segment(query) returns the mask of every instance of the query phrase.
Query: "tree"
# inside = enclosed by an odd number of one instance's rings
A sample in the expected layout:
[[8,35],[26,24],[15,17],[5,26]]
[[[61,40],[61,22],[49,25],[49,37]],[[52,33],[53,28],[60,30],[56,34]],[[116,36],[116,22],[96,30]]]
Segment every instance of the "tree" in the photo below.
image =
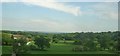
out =
[[40,38],[36,38],[35,40],[35,44],[42,50],[44,50],[45,47],[49,48],[50,46],[50,44],[48,40],[42,36]]
[[117,42],[118,40],[117,48],[119,52],[120,50],[120,30],[118,33],[118,39]]
[[58,43],[59,42],[59,38],[58,40],[57,35],[54,35],[52,38],[52,42],[54,43]]
[[29,49],[27,45],[26,46],[27,41],[26,38],[22,37],[19,39],[14,39],[13,46],[13,51],[17,54],[23,53],[27,53],[27,52]]
[[112,39],[111,40],[111,35],[107,33],[101,33],[99,37],[99,40],[98,40],[101,45],[102,50],[108,50],[110,46],[110,43]]

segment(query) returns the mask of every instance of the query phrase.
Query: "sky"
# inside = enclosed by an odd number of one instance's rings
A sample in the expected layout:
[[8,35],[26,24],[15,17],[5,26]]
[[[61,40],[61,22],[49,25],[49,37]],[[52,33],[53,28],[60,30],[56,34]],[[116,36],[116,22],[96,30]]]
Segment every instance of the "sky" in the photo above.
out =
[[[98,32],[113,31],[117,31],[118,29],[118,5],[117,1],[119,0],[107,0],[101,1],[103,0],[97,0],[93,2],[92,0],[87,0],[81,1],[83,0],[77,0],[73,2],[73,0],[67,1],[67,0],[63,2],[64,1],[52,0],[51,1],[45,0],[11,0],[2,0],[1,4],[0,5],[0,11],[2,11],[1,15],[0,13],[2,19],[0,21],[2,21],[1,25],[0,26],[2,25],[2,29],[5,30],[25,31],[34,31],[51,32]],[[80,2],[77,2],[78,1]],[[90,2],[87,2],[88,1]]]

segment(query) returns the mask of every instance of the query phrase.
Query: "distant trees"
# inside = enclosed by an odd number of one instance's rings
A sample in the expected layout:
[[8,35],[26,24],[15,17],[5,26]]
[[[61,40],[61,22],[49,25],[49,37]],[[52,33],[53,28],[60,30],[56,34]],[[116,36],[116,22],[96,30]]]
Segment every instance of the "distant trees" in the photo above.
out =
[[78,45],[82,45],[82,42],[79,40],[75,40],[73,44]]
[[[119,48],[119,44],[117,44],[116,37],[118,36],[116,32],[106,32],[96,33],[89,32],[85,33],[76,33],[74,37],[75,41],[73,44],[82,46],[86,47],[82,50],[86,50],[87,47],[87,50],[92,51],[92,50],[95,51],[105,50],[109,50],[113,51],[117,50],[116,47],[117,49],[116,45],[118,45]],[[119,40],[119,38],[117,39]],[[120,41],[118,41],[118,42],[119,42]]]
[[57,35],[53,35],[52,39],[52,43],[58,43],[59,41],[58,36]]
[[118,32],[118,38],[117,36],[118,41],[117,39],[118,43],[117,46],[118,51],[120,51],[120,32]]

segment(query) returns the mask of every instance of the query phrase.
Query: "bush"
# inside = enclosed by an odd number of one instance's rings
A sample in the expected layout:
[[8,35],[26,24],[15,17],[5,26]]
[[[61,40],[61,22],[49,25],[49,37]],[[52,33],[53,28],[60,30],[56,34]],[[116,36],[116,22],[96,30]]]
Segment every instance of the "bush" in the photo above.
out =
[[59,39],[55,38],[53,39],[53,43],[58,43],[59,41]]
[[77,46],[72,49],[72,51],[77,52],[88,51],[90,50],[90,48],[80,45],[78,46]]
[[4,33],[2,33],[2,45],[12,45],[13,41],[10,34]]
[[77,45],[81,45],[81,41],[79,40],[75,40],[73,44]]
[[29,41],[28,43],[27,41],[27,46],[29,46],[29,49],[33,50],[38,48],[38,46],[34,44],[36,43],[33,41]]
[[42,50],[43,50],[47,47],[48,48],[50,48],[50,44],[48,40],[42,36],[42,37],[35,39],[35,44]]
[[16,54],[27,53],[29,49],[29,46],[26,45],[27,41],[25,37],[24,39],[22,36],[22,38],[15,40],[14,39],[13,46],[13,50]]
[[77,46],[73,48],[72,51],[76,52],[83,51],[84,51],[84,47],[82,46]]

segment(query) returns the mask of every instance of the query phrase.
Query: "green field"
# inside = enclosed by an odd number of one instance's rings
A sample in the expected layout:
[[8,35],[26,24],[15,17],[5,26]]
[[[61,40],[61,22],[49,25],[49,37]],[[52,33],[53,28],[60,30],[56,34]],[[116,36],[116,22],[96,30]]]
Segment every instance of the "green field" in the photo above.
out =
[[10,46],[2,46],[2,54],[8,54],[12,53],[12,47]]
[[75,45],[65,44],[52,44],[50,49],[47,50],[49,51],[29,51],[33,54],[113,54],[108,52],[103,51],[99,51],[95,52],[97,51],[91,52],[74,52],[73,53],[72,48],[76,46]]
[[[92,51],[80,52],[74,52],[73,53],[72,48],[78,45],[74,45],[68,44],[59,43],[55,44],[57,43],[52,43],[50,48],[46,49],[48,50],[46,51],[32,50],[28,52],[31,54],[114,54],[106,51],[94,51],[90,52]],[[10,54],[12,51],[12,47],[10,46],[3,46],[3,54]]]

